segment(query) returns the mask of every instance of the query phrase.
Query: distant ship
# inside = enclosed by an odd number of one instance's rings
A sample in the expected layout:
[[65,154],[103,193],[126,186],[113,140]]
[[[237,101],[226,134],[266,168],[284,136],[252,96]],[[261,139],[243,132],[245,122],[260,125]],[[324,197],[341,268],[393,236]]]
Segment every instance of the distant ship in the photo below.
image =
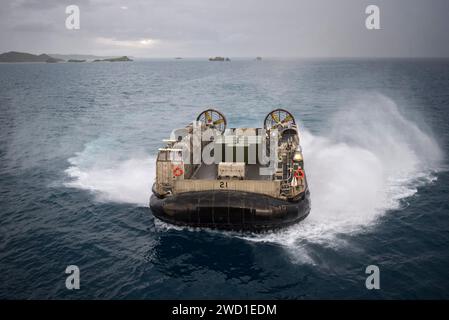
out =
[[[156,164],[156,177],[150,202],[150,206],[154,216],[166,222],[178,225],[234,230],[261,231],[285,227],[303,220],[310,212],[310,195],[304,168],[304,164],[297,125],[292,114],[283,109],[273,110],[265,117],[264,128],[226,128],[227,121],[223,114],[213,109],[207,109],[198,116],[196,121],[181,130],[184,134],[166,140],[166,147],[159,149]],[[193,154],[178,146],[182,144],[194,149],[194,136],[199,133],[203,136],[210,131],[216,133],[199,140],[200,161],[195,163]],[[205,152],[213,149],[213,161],[206,161],[204,157]],[[266,153],[273,161],[269,163],[262,161],[261,153]]]
[[222,57],[216,56],[218,57],[213,57],[209,58],[209,61],[231,61],[228,57],[224,58],[226,57]]
[[257,61],[261,61],[262,59],[263,58],[259,56],[257,57],[256,58]]

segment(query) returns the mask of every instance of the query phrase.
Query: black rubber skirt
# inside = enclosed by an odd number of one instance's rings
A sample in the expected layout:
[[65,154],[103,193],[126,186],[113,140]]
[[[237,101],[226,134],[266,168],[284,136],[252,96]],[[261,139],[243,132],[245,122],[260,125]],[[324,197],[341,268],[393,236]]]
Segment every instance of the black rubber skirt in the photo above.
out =
[[310,198],[308,190],[295,201],[286,201],[259,194],[225,190],[217,190],[215,191],[189,192],[160,198],[153,194],[150,200],[150,207],[154,216],[165,222],[177,225],[229,230],[258,232],[285,227],[296,223],[304,219],[310,213]]

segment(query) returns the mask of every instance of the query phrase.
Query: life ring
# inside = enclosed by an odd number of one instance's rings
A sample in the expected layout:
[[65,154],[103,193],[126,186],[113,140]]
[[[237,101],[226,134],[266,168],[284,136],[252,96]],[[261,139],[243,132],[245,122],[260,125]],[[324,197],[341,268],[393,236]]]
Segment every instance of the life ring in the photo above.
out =
[[304,178],[304,174],[303,170],[299,168],[300,169],[297,169],[294,173],[294,177],[297,178]]
[[181,168],[177,166],[177,167],[174,168],[173,171],[174,176],[177,177],[181,176],[184,172],[182,168],[181,170]]

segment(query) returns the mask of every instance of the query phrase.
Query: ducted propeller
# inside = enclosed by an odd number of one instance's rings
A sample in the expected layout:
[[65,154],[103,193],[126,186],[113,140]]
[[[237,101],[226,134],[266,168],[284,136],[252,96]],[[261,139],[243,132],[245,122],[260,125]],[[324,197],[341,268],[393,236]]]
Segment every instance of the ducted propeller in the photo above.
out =
[[266,130],[271,129],[282,127],[288,127],[295,124],[295,120],[292,114],[288,111],[284,109],[276,109],[272,111],[266,116],[266,117],[264,121],[264,127]]
[[198,115],[197,120],[206,124],[206,126],[219,130],[222,134],[225,131],[227,122],[225,116],[220,112],[214,109],[207,109]]

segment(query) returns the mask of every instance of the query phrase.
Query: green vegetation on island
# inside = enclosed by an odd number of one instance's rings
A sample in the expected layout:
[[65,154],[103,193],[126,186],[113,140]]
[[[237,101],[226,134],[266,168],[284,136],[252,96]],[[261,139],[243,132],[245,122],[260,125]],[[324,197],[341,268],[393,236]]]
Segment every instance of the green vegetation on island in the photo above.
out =
[[34,55],[34,54],[12,51],[0,54],[0,62],[10,63],[23,62],[41,62],[54,63],[64,61],[64,60],[52,57],[46,54]]
[[57,63],[62,61],[62,60],[51,57],[50,57],[44,62],[49,63]]
[[226,58],[217,56],[218,57],[209,58],[209,61],[231,61],[227,56]]
[[126,56],[122,56],[122,57],[113,58],[101,59],[96,59],[92,62],[123,62],[134,61]]
[[67,61],[72,60],[85,60],[86,62],[95,60],[96,59],[101,59],[112,58],[112,56],[98,56],[90,54],[64,54],[50,53],[49,55],[52,57],[65,60]]
[[[52,55],[44,54],[37,55],[23,52],[10,51],[5,53],[0,54],[0,63],[13,63],[32,62],[53,63],[62,62],[66,61],[60,57],[64,56],[68,58],[66,62],[75,63],[79,63],[86,62],[88,57],[94,57],[96,56],[82,55],[62,55],[56,54]],[[106,57],[103,59],[98,59],[101,57],[95,57],[98,58],[92,61],[94,62],[121,62],[134,61],[126,56],[122,56],[120,57]]]

